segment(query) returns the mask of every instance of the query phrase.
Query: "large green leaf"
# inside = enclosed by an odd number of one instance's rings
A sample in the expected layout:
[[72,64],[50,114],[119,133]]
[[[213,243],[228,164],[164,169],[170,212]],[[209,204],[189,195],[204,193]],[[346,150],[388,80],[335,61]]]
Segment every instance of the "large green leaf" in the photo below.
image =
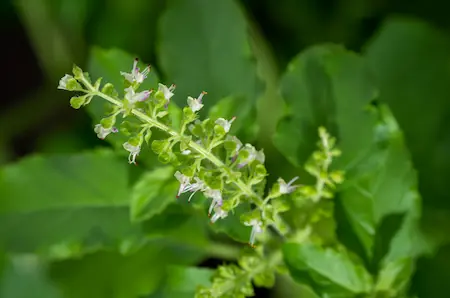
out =
[[315,147],[317,140],[317,127],[321,125],[326,126],[335,135],[339,137],[340,147],[345,155],[339,159],[346,164],[357,162],[367,154],[364,149],[372,145],[372,132],[375,119],[367,110],[368,103],[376,97],[377,91],[364,60],[355,54],[335,45],[324,45],[310,48],[295,58],[289,65],[287,71],[281,80],[281,92],[288,105],[288,114],[279,124],[274,140],[276,146],[294,165],[299,166],[303,164]]
[[62,294],[56,286],[46,275],[46,269],[44,265],[36,256],[30,255],[24,256],[17,256],[9,258],[4,271],[1,276],[0,283],[0,297],[29,298],[29,297],[42,298],[63,298]]
[[450,167],[450,155],[448,154],[450,141],[448,131],[450,127],[450,101],[448,100],[450,92],[450,69],[445,61],[450,59],[450,39],[435,28],[419,20],[394,18],[386,21],[381,27],[380,31],[366,46],[366,56],[380,87],[380,99],[384,102],[388,103],[405,134],[405,138],[412,155],[414,163],[421,175],[420,188],[427,204],[449,207],[447,174]]
[[361,263],[354,260],[350,254],[344,249],[336,250],[329,248],[325,249],[314,244],[308,243],[301,244],[295,243],[288,243],[283,246],[284,258],[293,278],[299,282],[306,282],[312,285],[315,290],[326,297],[356,297],[356,295],[363,293],[370,293],[372,285],[372,278]]
[[7,251],[20,252],[33,252],[38,251],[48,252],[61,257],[105,245],[116,245],[137,232],[130,224],[128,207],[129,195],[127,163],[114,156],[111,151],[99,150],[94,152],[82,153],[74,155],[44,156],[34,156],[23,159],[19,162],[0,169],[0,241]]
[[250,106],[255,102],[259,87],[259,83],[256,77],[256,67],[251,54],[246,34],[247,30],[246,21],[242,12],[235,1],[229,0],[214,2],[206,0],[183,1],[177,0],[169,0],[160,21],[160,32],[158,53],[162,71],[170,81],[166,83],[175,83],[177,87],[175,101],[181,105],[185,105],[187,95],[195,97],[203,90],[209,92],[205,98],[206,108],[209,108],[220,99],[232,95],[241,97],[241,101],[235,110],[236,116],[243,116],[247,114]]
[[410,211],[417,218],[420,212],[415,173],[403,141],[402,135],[388,109],[382,105],[374,106],[370,104],[377,94],[377,90],[367,64],[364,59],[337,46],[319,46],[311,48],[294,59],[282,81],[282,93],[290,107],[291,115],[281,122],[274,140],[277,147],[296,165],[303,164],[312,149],[310,145],[315,143],[317,126],[326,125],[337,138],[343,154],[335,163],[335,167],[346,171],[346,180],[339,192],[344,208],[352,226],[363,245],[368,256],[373,255],[377,230],[385,216]]
[[92,254],[79,259],[66,260],[52,264],[50,275],[63,289],[64,297],[71,298],[83,297],[88,298],[124,298],[143,297],[154,292],[164,280],[169,272],[169,265],[191,265],[199,260],[202,252],[185,250],[182,246],[166,243],[159,240],[151,243],[131,254],[123,255],[113,251],[109,252],[105,251]]

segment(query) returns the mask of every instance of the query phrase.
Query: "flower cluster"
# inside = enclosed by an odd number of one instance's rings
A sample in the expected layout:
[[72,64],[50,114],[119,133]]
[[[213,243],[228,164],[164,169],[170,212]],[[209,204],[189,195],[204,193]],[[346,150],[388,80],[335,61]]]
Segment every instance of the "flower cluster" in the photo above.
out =
[[[342,173],[328,171],[333,158],[339,155],[339,151],[334,148],[334,141],[324,129],[320,130],[320,150],[314,153],[312,162],[306,167],[307,171],[317,178],[316,186],[306,186],[294,183],[300,178],[294,177],[288,182],[281,178],[270,188],[267,197],[263,195],[266,185],[267,172],[264,165],[265,157],[263,150],[258,150],[250,144],[243,144],[236,136],[230,135],[236,117],[200,120],[198,113],[204,106],[205,91],[201,92],[197,98],[187,97],[187,106],[183,108],[181,123],[174,128],[169,108],[176,86],[158,83],[157,90],[138,90],[150,72],[150,65],[141,71],[136,58],[130,73],[119,72],[124,77],[125,85],[122,98],[111,84],[106,82],[101,89],[101,78],[92,84],[88,74],[75,65],[72,76],[67,74],[60,80],[58,88],[81,93],[81,95],[72,97],[70,103],[76,110],[86,105],[95,97],[100,97],[110,103],[111,111],[93,129],[100,139],[106,139],[110,134],[120,132],[129,137],[121,146],[129,153],[128,160],[129,164],[135,164],[145,142],[158,156],[159,162],[173,164],[177,169],[174,175],[180,184],[176,197],[180,198],[183,194],[189,194],[187,201],[191,202],[196,193],[202,193],[205,198],[210,201],[208,211],[211,223],[221,220],[233,213],[238,206],[245,205],[247,210],[240,215],[241,224],[251,227],[249,243],[254,248],[256,242],[264,243],[271,237],[275,237],[274,231],[283,237],[292,237],[292,231],[280,214],[291,209],[291,204],[284,202],[283,197],[308,197],[315,203],[321,198],[330,197],[331,189],[336,184],[342,182]],[[256,282],[255,276],[263,273],[265,277],[273,275],[273,270],[281,261],[278,253],[270,265],[264,262],[264,255],[260,253],[257,259],[249,259],[233,269],[222,267],[223,275],[218,275],[215,286],[217,291],[222,291],[222,286],[232,276],[224,273],[229,269],[234,279],[244,278],[251,289],[251,279]],[[162,139],[152,139],[154,129],[164,132],[166,137]],[[234,292],[242,294],[251,292],[247,286],[245,291],[241,288]],[[259,262],[263,265],[247,265]],[[213,293],[204,289],[203,293]]]

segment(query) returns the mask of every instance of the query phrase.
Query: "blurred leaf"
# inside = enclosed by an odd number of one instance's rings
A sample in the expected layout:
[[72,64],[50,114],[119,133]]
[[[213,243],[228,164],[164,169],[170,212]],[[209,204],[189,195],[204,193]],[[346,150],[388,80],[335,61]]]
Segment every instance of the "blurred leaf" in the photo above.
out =
[[[337,46],[322,46],[311,48],[299,56],[290,64],[289,69],[282,82],[282,93],[290,105],[291,116],[280,123],[279,129],[275,138],[275,145],[296,165],[303,164],[311,151],[311,145],[316,142],[316,127],[325,124],[337,138],[339,147],[344,154],[336,160],[335,167],[346,171],[346,180],[340,189],[339,195],[351,224],[362,243],[368,256],[372,258],[374,251],[375,237],[382,220],[388,215],[409,212],[417,220],[420,214],[419,197],[416,188],[416,177],[403,141],[402,135],[388,109],[383,105],[373,106],[369,105],[377,93],[367,65],[362,58]],[[409,225],[405,220],[404,225]]]
[[390,297],[397,297],[405,292],[408,288],[411,276],[414,270],[414,262],[412,258],[403,258],[387,264],[381,268],[377,278],[377,282],[374,289],[378,292],[390,294]]
[[116,245],[118,241],[132,236],[137,231],[129,223],[129,213],[127,205],[129,197],[127,162],[118,160],[110,151],[98,150],[98,151],[73,155],[34,156],[23,159],[20,162],[3,167],[0,171],[0,241],[7,251],[20,252],[31,252],[42,251],[57,257],[63,257],[107,245]]
[[220,232],[224,233],[236,241],[243,243],[248,243],[250,238],[251,227],[245,226],[240,220],[240,216],[244,213],[250,211],[250,206],[246,203],[241,203],[238,207],[233,210],[233,214],[231,211],[226,218],[217,220],[215,223],[211,223],[210,228],[215,232]]
[[[154,216],[142,224],[142,228],[147,238],[155,239],[158,238],[170,239],[177,242],[198,247],[204,246],[208,243],[207,230],[206,231],[207,220],[198,212],[190,206],[182,205],[179,201],[167,206],[163,213],[154,215]],[[169,188],[173,190],[174,183]],[[173,193],[169,195],[173,197]]]
[[60,284],[64,291],[65,297],[70,298],[77,298],[81,297],[88,298],[124,298],[141,297],[149,294],[156,290],[164,279],[166,275],[166,271],[169,265],[174,264],[184,264],[188,265],[198,261],[199,254],[191,251],[198,256],[193,259],[187,251],[183,251],[181,246],[168,245],[160,241],[153,242],[134,253],[126,256],[121,255],[115,252],[98,252],[94,254],[88,255],[81,259],[76,259],[59,262],[53,264],[51,270],[51,274],[54,280]]
[[239,134],[242,142],[251,142],[255,140],[258,134],[259,128],[256,117],[256,108],[252,107],[247,111],[246,111],[243,116],[242,107],[240,104],[243,100],[243,98],[235,97],[227,97],[218,101],[215,105],[210,108],[208,112],[208,116],[213,120],[220,118],[231,119],[237,115],[242,115],[233,122],[230,133],[235,135]]
[[109,0],[106,5],[100,2],[101,6],[101,13],[95,14],[95,24],[91,31],[91,35],[92,43],[104,47],[111,47],[116,46],[130,52],[139,53],[145,57],[152,57],[154,53],[154,49],[158,17],[161,13],[164,1],[156,0],[137,0],[129,2],[120,0]]
[[283,247],[284,258],[293,278],[299,282],[306,282],[312,286],[317,292],[321,292],[326,297],[354,297],[358,294],[371,292],[372,279],[360,262],[356,263],[346,250],[342,248],[338,251],[330,248],[322,248],[314,244],[308,243],[301,244],[293,243],[286,243]]
[[141,221],[150,218],[156,214],[160,213],[171,203],[175,201],[175,195],[165,194],[164,191],[167,184],[171,182],[170,192],[175,193],[177,185],[176,181],[173,176],[174,170],[172,167],[162,167],[148,172],[144,173],[136,183],[133,188],[131,196],[131,218],[135,221]]
[[214,2],[206,0],[183,1],[177,0],[170,0],[160,21],[159,46],[158,50],[159,58],[162,69],[169,80],[177,85],[176,96],[174,97],[178,104],[184,106],[187,96],[197,97],[202,90],[209,92],[205,99],[206,107],[209,108],[220,99],[231,95],[242,97],[237,116],[242,117],[248,113],[249,109],[255,102],[259,88],[259,83],[256,77],[256,66],[253,62],[246,34],[247,28],[246,21],[242,12],[235,1],[229,0]]
[[30,255],[25,256],[16,256],[11,258],[8,262],[0,280],[0,297],[29,298],[29,297],[42,298],[61,298],[63,297],[60,292],[46,275],[45,269],[43,265],[36,256]]
[[207,287],[211,285],[210,279],[215,271],[206,268],[184,267],[177,266],[173,266],[168,268],[168,279],[167,279],[164,291],[164,297],[171,298],[171,297],[184,298],[189,298],[194,297],[194,295],[198,286],[203,286]]
[[303,165],[313,150],[318,139],[317,132],[318,125],[325,125],[333,135],[338,137],[339,145],[344,154],[339,159],[341,163],[348,164],[356,162],[362,158],[367,153],[359,148],[367,148],[372,143],[372,136],[366,132],[373,130],[374,118],[367,110],[367,105],[377,96],[377,91],[363,59],[337,45],[323,45],[309,48],[294,59],[290,64],[281,82],[281,92],[288,105],[288,115],[280,122],[274,140],[276,146],[286,157],[292,163],[297,166]]
[[412,155],[414,163],[421,175],[420,184],[421,193],[425,196],[427,204],[449,207],[447,174],[450,167],[450,138],[448,132],[450,128],[450,103],[448,99],[450,92],[450,70],[449,66],[450,56],[450,39],[441,32],[420,20],[394,18],[385,22],[378,33],[368,44],[366,50],[366,57],[380,85],[380,99],[384,102],[388,103],[405,134],[405,138]]

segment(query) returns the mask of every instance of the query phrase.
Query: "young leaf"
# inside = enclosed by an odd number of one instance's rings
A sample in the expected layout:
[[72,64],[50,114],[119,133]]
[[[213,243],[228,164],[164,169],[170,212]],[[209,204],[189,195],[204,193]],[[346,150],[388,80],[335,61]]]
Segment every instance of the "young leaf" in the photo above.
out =
[[284,259],[294,279],[299,282],[307,282],[318,292],[327,297],[355,297],[356,295],[370,292],[372,287],[372,278],[361,263],[354,261],[347,251],[342,248],[338,251],[330,248],[322,248],[317,245],[309,243],[297,244],[299,243],[286,243],[283,248]]

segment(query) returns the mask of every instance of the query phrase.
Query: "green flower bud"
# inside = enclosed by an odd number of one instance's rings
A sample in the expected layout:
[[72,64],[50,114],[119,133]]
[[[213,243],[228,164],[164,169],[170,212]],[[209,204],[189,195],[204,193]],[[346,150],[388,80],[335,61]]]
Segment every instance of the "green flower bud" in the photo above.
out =
[[73,69],[72,70],[73,74],[76,79],[82,79],[84,78],[84,74],[81,68],[76,65],[73,65]]
[[140,145],[142,142],[142,137],[138,135],[138,136],[133,137],[128,139],[128,143],[132,146],[140,146]]
[[202,125],[199,123],[195,123],[197,124],[192,125],[190,129],[191,133],[195,136],[200,138],[205,136],[205,134]]
[[101,119],[100,123],[102,126],[103,127],[108,129],[109,128],[113,127],[116,121],[116,116],[114,115],[109,117]]
[[183,119],[185,123],[189,123],[195,120],[197,116],[192,110],[190,107],[184,107],[183,110]]
[[224,136],[226,133],[226,132],[223,126],[219,125],[215,125],[214,127],[214,131],[215,135],[219,136],[220,137]]
[[164,140],[154,140],[152,143],[151,147],[154,152],[159,155],[160,154],[167,149],[169,145],[169,141],[166,139]]
[[116,98],[114,97],[118,97],[118,93],[115,89],[113,85],[110,83],[108,83],[104,85],[101,91],[103,93],[107,95]]
[[237,146],[236,142],[235,142],[231,140],[226,140],[224,143],[224,148],[229,152],[235,153],[234,152],[236,151],[237,147]]
[[157,108],[161,108],[162,107],[166,104],[166,100],[163,92],[158,90],[155,94],[154,97],[155,104]]
[[86,103],[87,97],[86,95],[82,95],[84,96],[72,97],[70,100],[70,104],[73,108],[78,109],[80,108]]
[[158,157],[158,161],[164,164],[166,164],[170,162],[171,162],[172,158],[171,154],[168,152],[164,151],[160,153]]
[[332,179],[334,183],[341,184],[344,180],[344,172],[340,171],[333,171],[335,172],[331,172],[330,175],[331,181]]
[[66,89],[70,91],[82,90],[83,89],[82,87],[75,78],[71,78],[67,80],[66,85]]

